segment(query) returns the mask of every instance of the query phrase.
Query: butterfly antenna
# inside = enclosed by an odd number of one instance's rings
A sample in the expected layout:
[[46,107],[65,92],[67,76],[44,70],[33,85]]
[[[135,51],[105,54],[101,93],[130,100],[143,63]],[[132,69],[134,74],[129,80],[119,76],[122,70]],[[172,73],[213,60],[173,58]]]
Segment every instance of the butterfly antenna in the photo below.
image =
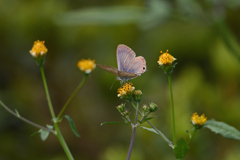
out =
[[116,78],[110,88],[110,90],[111,90],[116,80]]

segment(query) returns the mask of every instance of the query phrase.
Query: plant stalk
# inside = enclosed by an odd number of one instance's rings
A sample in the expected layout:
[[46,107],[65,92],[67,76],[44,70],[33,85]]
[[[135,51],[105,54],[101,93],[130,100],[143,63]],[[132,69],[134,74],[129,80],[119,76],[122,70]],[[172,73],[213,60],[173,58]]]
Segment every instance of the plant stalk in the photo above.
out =
[[138,101],[137,103],[136,112],[135,123],[133,127],[132,135],[130,144],[127,157],[127,160],[131,160],[130,159],[131,154],[134,141],[137,127],[136,124],[138,123],[137,119],[138,119],[139,103]]
[[[163,138],[165,142],[167,142],[170,147],[173,148],[174,148],[174,147],[171,141],[159,130],[148,120],[147,122],[148,122],[150,126],[151,124],[151,126],[158,134],[159,135]],[[137,110],[137,108],[132,101],[131,103],[136,110]],[[138,112],[142,117],[143,115],[141,112],[141,111],[138,110]]]
[[46,80],[43,67],[44,66],[40,65],[40,69],[42,77],[45,90],[48,103],[51,115],[54,123],[54,127],[57,133],[57,136],[69,160],[74,160],[74,159],[64,139],[59,128],[58,123],[56,120],[55,114],[53,108],[48,89]]
[[10,113],[21,120],[33,126],[47,131],[55,135],[56,135],[56,131],[53,130],[42,126],[35,123],[23,117],[17,112],[15,112],[9,108],[0,100],[0,103],[3,107],[4,108]]
[[62,116],[64,112],[72,100],[76,95],[78,92],[82,87],[86,81],[88,77],[89,76],[85,74],[84,77],[81,82],[80,82],[78,86],[74,91],[70,97],[61,110],[57,117],[58,120],[61,119]]
[[171,104],[172,118],[172,125],[173,137],[174,147],[176,147],[177,143],[176,142],[176,138],[175,127],[175,123],[174,108],[173,97],[172,90],[171,79],[171,75],[170,74],[166,74],[168,75],[169,88],[170,90]]

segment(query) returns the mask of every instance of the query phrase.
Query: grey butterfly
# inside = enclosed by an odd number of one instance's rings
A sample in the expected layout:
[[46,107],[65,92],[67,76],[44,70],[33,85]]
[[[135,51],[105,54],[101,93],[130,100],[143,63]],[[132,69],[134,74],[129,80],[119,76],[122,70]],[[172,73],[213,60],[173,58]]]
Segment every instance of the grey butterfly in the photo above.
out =
[[144,58],[145,57],[140,56],[136,57],[136,55],[134,51],[126,45],[121,44],[119,45],[118,45],[116,54],[117,60],[118,69],[114,68],[115,67],[105,65],[97,64],[97,66],[104,70],[105,70],[117,76],[117,80],[119,80],[122,82],[124,82],[137,77],[138,76],[139,76],[146,71],[147,67],[146,66],[146,62]]

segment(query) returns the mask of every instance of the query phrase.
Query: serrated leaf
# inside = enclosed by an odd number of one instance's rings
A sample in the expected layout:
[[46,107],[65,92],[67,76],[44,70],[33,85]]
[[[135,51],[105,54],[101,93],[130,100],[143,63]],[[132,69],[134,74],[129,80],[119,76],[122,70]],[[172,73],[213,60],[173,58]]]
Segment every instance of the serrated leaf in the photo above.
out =
[[41,129],[38,131],[40,133],[40,137],[42,141],[44,141],[48,138],[49,134],[49,131],[48,131]]
[[117,124],[126,125],[130,125],[128,123],[118,122],[104,122],[100,124],[102,125],[100,126],[107,124]]
[[217,133],[215,134],[219,134],[226,138],[234,139],[239,140],[240,140],[240,131],[239,131],[235,128],[229,125],[224,122],[219,122],[213,119],[212,120],[208,120],[204,125],[204,127],[205,127],[211,130],[211,131]]
[[174,148],[174,152],[177,159],[184,158],[189,149],[189,147],[187,143],[181,138],[178,142],[176,147]]
[[67,119],[69,123],[70,127],[74,134],[78,137],[80,137],[80,135],[77,131],[76,127],[71,117],[67,115],[62,116]]
[[146,118],[141,121],[138,122],[141,124],[142,124],[147,121],[153,119],[151,118],[156,118],[154,117],[148,117],[150,118]]
[[142,128],[149,131],[154,133],[158,135],[159,135],[158,131],[157,133],[155,129],[142,126],[139,126]]

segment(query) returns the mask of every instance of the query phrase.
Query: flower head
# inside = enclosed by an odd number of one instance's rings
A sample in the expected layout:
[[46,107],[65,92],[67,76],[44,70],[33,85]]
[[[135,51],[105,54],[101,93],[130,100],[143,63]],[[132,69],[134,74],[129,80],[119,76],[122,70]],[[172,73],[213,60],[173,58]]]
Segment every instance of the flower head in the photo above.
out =
[[95,68],[96,67],[95,60],[91,60],[90,58],[88,59],[83,59],[79,61],[78,61],[77,65],[81,71],[85,72],[85,74],[90,74]]
[[45,45],[44,46],[45,41],[41,41],[37,40],[38,41],[35,41],[33,46],[31,50],[30,49],[30,53],[34,58],[39,66],[42,66],[44,62],[46,54],[48,50]]
[[162,51],[160,51],[161,55],[159,56],[159,60],[157,61],[160,66],[164,71],[167,75],[168,74],[172,73],[173,69],[177,63],[172,63],[177,59],[175,58],[171,55],[168,53],[168,49],[164,54]]
[[45,55],[46,54],[48,50],[45,45],[44,46],[45,41],[41,41],[37,40],[38,41],[35,41],[33,46],[31,50],[30,49],[30,53],[33,57],[37,58],[35,57],[40,57]]
[[125,98],[128,99],[132,98],[132,95],[135,88],[132,83],[126,83],[121,87],[119,88],[117,92],[119,94],[117,96],[121,98]]
[[163,66],[167,66],[172,64],[174,60],[175,62],[176,58],[175,58],[171,55],[168,53],[168,49],[165,53],[162,53],[162,51],[160,51],[161,55],[159,57],[159,61],[156,61],[160,64],[159,65]]
[[204,125],[207,120],[207,119],[203,113],[201,116],[197,116],[199,115],[195,112],[195,114],[194,112],[191,118],[191,123],[199,129],[200,128]]

